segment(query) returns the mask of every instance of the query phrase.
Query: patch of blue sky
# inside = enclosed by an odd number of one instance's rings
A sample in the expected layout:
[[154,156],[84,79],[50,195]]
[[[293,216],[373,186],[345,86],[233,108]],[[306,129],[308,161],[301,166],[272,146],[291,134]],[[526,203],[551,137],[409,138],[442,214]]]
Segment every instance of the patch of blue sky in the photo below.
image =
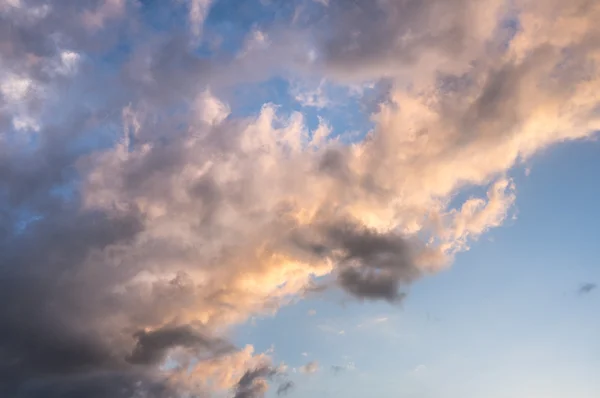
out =
[[346,144],[362,140],[369,131],[374,127],[369,115],[362,112],[363,102],[363,96],[352,94],[348,88],[331,84],[325,84],[322,88],[322,95],[325,102],[323,106],[313,106],[297,99],[301,89],[284,77],[276,77],[263,82],[241,84],[237,86],[228,93],[232,115],[250,117],[257,115],[265,104],[271,103],[277,106],[279,114],[283,116],[289,115],[293,112],[300,112],[309,131],[314,131],[319,125],[321,118],[332,128],[331,138],[339,137]]
[[12,230],[13,234],[18,235],[26,232],[29,226],[38,221],[42,220],[43,216],[32,211],[26,208],[16,208],[12,207],[10,211],[12,222]]
[[235,26],[237,31],[243,31],[247,32],[256,27],[264,27],[292,19],[296,11],[297,2],[293,0],[287,1],[251,0],[219,0],[214,2],[205,24],[205,29],[217,28],[226,24]]
[[78,195],[79,193],[78,188],[81,182],[79,179],[79,177],[73,169],[71,175],[66,178],[67,181],[61,184],[56,185],[49,190],[51,196],[65,202],[76,200],[78,199]]
[[[188,2],[175,2],[160,0],[140,0],[140,8],[139,13],[143,22],[143,26],[147,26],[154,32],[158,33],[162,32],[169,33],[180,31],[182,28],[186,28],[188,23]],[[179,6],[173,6],[179,4]]]

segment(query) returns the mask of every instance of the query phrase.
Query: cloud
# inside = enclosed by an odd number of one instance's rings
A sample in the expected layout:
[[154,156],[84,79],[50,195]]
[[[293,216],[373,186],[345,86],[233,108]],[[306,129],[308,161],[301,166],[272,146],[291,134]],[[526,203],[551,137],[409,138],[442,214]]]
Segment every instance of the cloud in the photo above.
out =
[[301,373],[310,374],[317,372],[319,369],[319,365],[317,361],[312,361],[300,367],[299,369]]
[[106,20],[119,17],[123,15],[126,1],[124,0],[103,0],[96,9],[88,9],[84,11],[81,18],[85,27],[91,30],[97,30],[103,28]]
[[278,371],[268,365],[264,365],[247,371],[239,380],[235,389],[234,398],[247,398],[264,397],[267,387],[266,380],[276,375]]
[[327,96],[325,92],[325,81],[321,81],[316,88],[304,88],[299,85],[292,86],[291,90],[291,94],[297,102],[301,105],[305,107],[324,108],[331,105],[331,100]]
[[202,33],[203,25],[213,2],[213,0],[188,0],[189,4],[189,21],[191,32],[195,39],[199,39]]
[[163,361],[166,353],[172,347],[197,348],[204,351],[209,350],[211,355],[226,354],[235,350],[233,346],[226,342],[218,339],[212,339],[208,338],[192,328],[193,327],[187,326],[166,327],[148,332],[144,331],[137,332],[134,336],[137,341],[132,353],[127,359],[130,362],[136,364],[155,364]]
[[[231,329],[255,316],[272,314],[316,286],[337,287],[358,300],[401,301],[410,283],[449,266],[455,255],[510,217],[518,193],[510,171],[553,144],[592,137],[599,128],[600,77],[594,66],[600,55],[600,35],[592,23],[600,17],[600,6],[596,2],[551,0],[502,2],[497,0],[409,1],[329,1],[321,20],[308,14],[295,19],[261,23],[241,36],[269,45],[269,52],[245,48],[207,55],[189,45],[188,27],[196,37],[209,28],[209,2],[189,1],[188,22],[157,30],[153,24],[177,6],[168,2],[76,1],[53,2],[35,0],[3,3],[0,9],[0,375],[0,395],[14,397],[160,397],[230,391],[239,396],[262,396],[273,373],[266,354],[255,353],[250,345],[237,350],[225,339]],[[349,145],[330,134],[333,129],[323,117],[314,132],[303,114],[266,103],[258,112],[240,112],[231,93],[242,85],[275,78],[329,82],[350,87],[374,84],[378,99],[361,98],[373,129]],[[455,203],[467,187],[478,194]],[[518,30],[504,28],[508,18],[518,19]]]
[[580,286],[579,291],[578,289],[579,294],[586,294],[590,293],[597,288],[597,285],[594,283],[585,283]]
[[293,382],[288,380],[288,381],[285,382],[278,386],[277,391],[277,395],[286,395],[294,388],[294,384]]

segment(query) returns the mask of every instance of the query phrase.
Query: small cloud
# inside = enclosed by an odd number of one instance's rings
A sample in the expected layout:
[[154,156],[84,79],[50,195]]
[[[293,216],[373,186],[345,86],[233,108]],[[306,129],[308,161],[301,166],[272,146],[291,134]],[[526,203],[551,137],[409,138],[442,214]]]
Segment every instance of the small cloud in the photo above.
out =
[[308,353],[307,352],[303,352],[301,355],[305,357],[309,356],[308,355]]
[[299,369],[301,373],[310,374],[317,372],[319,369],[319,365],[317,361],[312,361],[302,366]]
[[321,109],[331,105],[331,101],[328,96],[325,88],[326,82],[322,79],[316,87],[304,87],[299,84],[293,85],[290,89],[290,94],[302,107],[311,107]]
[[277,393],[278,396],[283,395],[285,395],[293,389],[294,385],[294,383],[293,382],[289,380],[278,386]]
[[313,309],[312,309],[308,311],[308,315],[311,316],[312,316],[316,315],[317,311]]
[[580,295],[588,294],[590,293],[597,288],[597,285],[594,283],[586,283],[581,285],[578,291]]

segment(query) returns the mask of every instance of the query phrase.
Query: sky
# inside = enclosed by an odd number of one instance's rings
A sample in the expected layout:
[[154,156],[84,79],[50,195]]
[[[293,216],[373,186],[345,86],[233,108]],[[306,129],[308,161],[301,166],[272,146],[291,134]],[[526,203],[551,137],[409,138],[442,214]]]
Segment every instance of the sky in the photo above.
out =
[[0,396],[14,398],[273,398],[277,397],[512,398],[598,397],[600,393],[599,247],[600,95],[600,2],[585,0],[9,0],[0,0]]

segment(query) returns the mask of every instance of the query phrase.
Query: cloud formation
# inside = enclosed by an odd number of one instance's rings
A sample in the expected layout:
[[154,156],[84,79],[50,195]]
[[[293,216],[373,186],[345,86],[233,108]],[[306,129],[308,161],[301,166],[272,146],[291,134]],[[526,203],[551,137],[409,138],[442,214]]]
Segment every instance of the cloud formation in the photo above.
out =
[[[207,22],[218,2],[192,0],[188,2],[0,0],[0,395],[15,397],[162,397],[230,391],[236,397],[261,397],[277,371],[265,354],[255,353],[252,347],[237,348],[227,340],[228,331],[256,314],[270,314],[316,285],[338,287],[359,300],[401,301],[409,284],[452,263],[453,257],[509,217],[518,193],[509,171],[555,143],[592,137],[599,129],[600,76],[596,67],[600,54],[599,3],[586,1],[528,0],[300,1],[255,4],[277,18],[262,22],[229,47],[202,40],[219,36]],[[315,101],[314,92],[292,93],[323,112],[315,128],[304,115],[266,103],[256,112],[240,112],[231,91],[276,77],[298,81],[327,81],[353,89],[368,84],[384,88],[376,100],[363,97],[373,129],[349,140],[327,121],[327,101]],[[254,14],[225,13],[233,24]],[[479,193],[455,203],[466,188]],[[186,23],[171,23],[184,7]]]
[[579,291],[578,289],[579,294],[586,294],[590,293],[597,288],[597,285],[594,283],[585,283],[580,286]]
[[289,393],[294,387],[294,383],[293,382],[288,380],[288,381],[285,382],[278,386],[277,391],[277,395],[285,395]]
[[[275,369],[268,365],[262,365],[252,370],[248,370],[239,380],[235,388],[234,398],[252,398],[263,397],[268,387],[267,388],[266,380],[276,375],[278,371]],[[281,385],[285,386],[286,384]]]

